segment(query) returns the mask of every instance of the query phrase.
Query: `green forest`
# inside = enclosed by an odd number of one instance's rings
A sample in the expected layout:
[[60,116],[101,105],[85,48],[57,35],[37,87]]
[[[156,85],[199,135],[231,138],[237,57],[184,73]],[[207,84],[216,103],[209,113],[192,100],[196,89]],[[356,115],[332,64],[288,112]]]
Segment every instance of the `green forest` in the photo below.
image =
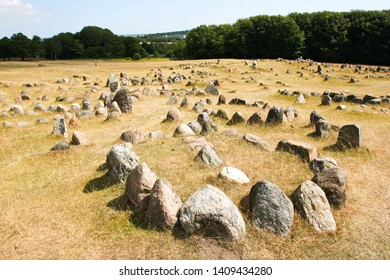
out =
[[301,57],[318,61],[361,64],[390,65],[390,10],[374,11],[363,11],[359,10],[348,12],[333,12],[293,13],[286,16],[273,16],[261,15],[239,20],[233,24],[211,25],[202,25],[188,31],[152,34],[140,36],[120,36],[115,34],[108,29],[92,26],[84,27],[81,31],[74,34],[69,32],[61,33],[50,38],[43,39],[37,36],[30,38],[21,33],[15,34],[9,38],[4,36],[0,41],[0,56],[3,60],[20,59],[102,59],[125,58],[138,60],[144,58],[197,59],[222,58],[236,58],[247,59],[278,58],[294,59]]

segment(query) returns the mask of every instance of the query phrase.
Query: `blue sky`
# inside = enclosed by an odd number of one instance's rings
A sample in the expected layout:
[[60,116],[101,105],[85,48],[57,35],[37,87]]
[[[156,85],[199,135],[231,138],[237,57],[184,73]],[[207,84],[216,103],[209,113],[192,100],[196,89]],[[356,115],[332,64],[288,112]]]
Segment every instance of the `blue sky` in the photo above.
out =
[[85,26],[93,25],[109,29],[118,35],[127,34],[141,34],[184,30],[194,28],[202,24],[208,25],[213,24],[234,23],[239,19],[262,14],[275,15],[286,15],[292,12],[337,11],[364,10],[375,10],[390,9],[390,0],[350,0],[346,1],[336,0],[297,0],[293,1],[283,0],[270,0],[266,1],[256,0],[186,0],[141,0],[137,1],[115,0],[108,1],[94,0],[0,0],[0,37],[9,37],[16,33],[21,32],[31,38],[34,34],[43,38],[52,36],[62,32],[78,32]]

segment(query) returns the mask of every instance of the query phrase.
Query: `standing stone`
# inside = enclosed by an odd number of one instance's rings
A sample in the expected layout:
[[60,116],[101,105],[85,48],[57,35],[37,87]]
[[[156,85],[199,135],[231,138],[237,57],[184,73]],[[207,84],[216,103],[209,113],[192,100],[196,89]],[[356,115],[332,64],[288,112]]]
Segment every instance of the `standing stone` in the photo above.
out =
[[295,112],[295,108],[291,107],[289,107],[285,109],[284,112],[283,112],[287,120],[288,121],[290,122],[294,120],[296,116]]
[[120,86],[120,84],[119,80],[116,80],[109,84],[110,90],[111,92],[115,92],[118,91],[118,90]]
[[318,173],[313,177],[312,181],[318,185],[325,193],[328,200],[331,205],[335,206],[340,208],[345,206],[347,181],[347,176],[345,172],[339,168],[334,168],[330,169],[326,169]]
[[178,103],[178,98],[176,94],[174,93],[172,93],[171,97],[169,99],[166,103],[168,105],[174,105]]
[[186,124],[182,123],[176,129],[173,136],[175,137],[186,136],[195,136],[195,132]]
[[111,83],[115,82],[115,81],[119,79],[114,75],[116,74],[111,74],[108,78],[106,82],[106,87],[109,87]]
[[305,181],[296,189],[292,195],[292,200],[296,208],[301,215],[319,232],[324,231],[336,231],[336,223],[333,217],[330,207],[329,203],[323,190],[317,185],[311,181]]
[[142,210],[146,210],[148,206],[149,202],[149,194],[153,187],[157,179],[157,177],[154,172],[150,169],[146,163],[141,163],[135,167],[133,171],[128,175],[126,182],[125,195],[130,201],[134,205]]
[[117,144],[119,145],[114,145],[107,155],[106,160],[106,165],[108,169],[107,176],[111,181],[113,183],[125,183],[128,176],[135,168],[139,163],[139,157],[133,152],[130,149],[126,144]]
[[288,237],[290,233],[293,222],[294,214],[294,209],[291,200],[282,192],[278,186],[264,180],[258,182],[251,188],[249,196],[249,208],[251,215],[250,219],[254,226],[261,229],[270,230],[272,233],[280,235],[283,237]]
[[338,168],[338,164],[337,164],[336,160],[330,157],[320,157],[313,160],[309,163],[310,170],[315,174],[316,174],[326,169],[337,168]]
[[294,154],[300,158],[304,161],[309,162],[318,157],[318,153],[317,149],[313,146],[307,143],[291,140],[288,140],[284,141],[280,141],[277,146],[276,151],[280,151],[287,152]]
[[219,95],[219,91],[218,90],[214,84],[215,83],[210,82],[207,87],[206,87],[204,91],[209,94],[217,96]]
[[132,106],[131,93],[128,88],[124,87],[122,87],[115,95],[113,99],[113,101],[116,101],[122,113],[132,113]]
[[188,108],[189,104],[187,97],[184,97],[180,105],[181,108]]
[[217,131],[218,129],[217,125],[213,123],[213,122],[209,120],[209,121],[204,122],[202,126],[202,129],[200,133],[202,135],[206,135],[212,133],[213,131]]
[[84,110],[88,111],[92,110],[92,105],[90,101],[88,100],[83,100],[82,103],[82,110]]
[[305,99],[304,95],[303,94],[299,94],[296,100],[296,103],[303,104],[306,102]]
[[340,147],[345,149],[358,148],[362,147],[362,141],[363,143],[361,127],[360,125],[346,125],[342,127],[341,127],[339,131],[338,137],[336,145]]
[[57,135],[61,135],[65,137],[66,139],[68,136],[67,129],[66,125],[65,120],[64,118],[59,118],[54,124],[53,126],[53,130],[52,134]]
[[287,121],[285,116],[283,108],[278,107],[274,106],[269,111],[267,116],[266,123],[267,124],[271,125],[280,124]]
[[316,130],[315,129],[315,134],[317,137],[324,138],[328,137],[330,132],[332,128],[331,124],[327,121],[322,119],[315,124]]
[[202,112],[202,113],[198,115],[197,120],[197,122],[201,125],[202,125],[206,122],[210,120],[209,116],[207,112]]
[[24,111],[23,107],[22,107],[19,105],[14,104],[16,105],[12,105],[9,111],[10,111],[11,115],[15,115],[17,116],[24,115]]
[[244,115],[240,112],[236,112],[228,122],[227,125],[234,125],[242,123],[246,122],[245,121]]
[[331,105],[332,101],[331,97],[328,95],[323,95],[321,101],[321,105],[327,106]]
[[164,121],[165,122],[180,122],[182,117],[181,116],[181,111],[176,108],[170,108],[168,112]]
[[265,151],[271,152],[272,150],[270,146],[267,141],[256,135],[250,134],[245,134],[243,138],[245,141]]
[[231,119],[230,118],[229,113],[226,109],[219,109],[217,112],[216,117],[221,118],[227,120]]
[[81,121],[75,116],[74,116],[70,119],[69,124],[69,126],[77,127],[81,125]]
[[250,125],[261,125],[265,123],[263,122],[261,114],[258,112],[255,113],[248,119],[247,124]]
[[313,111],[310,115],[310,123],[311,125],[315,125],[319,120],[323,120],[324,118],[319,115],[316,111]]
[[196,157],[195,158],[196,160],[200,160],[212,167],[214,167],[218,166],[222,164],[222,161],[218,156],[215,150],[215,149],[212,148],[208,146],[204,146],[198,153]]
[[145,214],[145,218],[147,222],[150,226],[159,230],[167,230],[172,229],[175,224],[177,220],[177,214],[182,205],[182,202],[180,198],[173,190],[172,186],[166,180],[158,179],[155,183],[150,193],[149,200],[149,204]]
[[218,101],[217,105],[227,104],[226,103],[226,97],[225,96],[221,94],[218,99]]
[[246,234],[245,223],[238,209],[225,193],[215,187],[210,185],[207,185],[193,194],[192,194],[179,210],[178,215],[179,223],[186,234],[201,234],[207,237],[211,237],[226,240],[239,240]]
[[251,181],[250,180],[246,174],[240,170],[236,168],[232,167],[224,167],[221,171],[218,176],[220,178],[226,179],[229,181],[241,184],[249,183]]
[[90,142],[87,137],[86,134],[80,131],[74,131],[73,136],[72,134],[72,139],[70,144],[75,145],[85,146],[90,144]]

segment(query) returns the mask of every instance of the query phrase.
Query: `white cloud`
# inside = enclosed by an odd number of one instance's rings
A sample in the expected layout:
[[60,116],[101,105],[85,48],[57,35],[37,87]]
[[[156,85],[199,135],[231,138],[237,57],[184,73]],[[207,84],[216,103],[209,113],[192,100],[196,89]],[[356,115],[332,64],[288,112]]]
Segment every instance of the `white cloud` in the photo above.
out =
[[31,5],[33,4],[28,3],[24,0],[0,0],[0,25],[7,26],[12,25],[16,25],[25,24],[29,23],[42,21],[42,20],[49,15],[43,13]]

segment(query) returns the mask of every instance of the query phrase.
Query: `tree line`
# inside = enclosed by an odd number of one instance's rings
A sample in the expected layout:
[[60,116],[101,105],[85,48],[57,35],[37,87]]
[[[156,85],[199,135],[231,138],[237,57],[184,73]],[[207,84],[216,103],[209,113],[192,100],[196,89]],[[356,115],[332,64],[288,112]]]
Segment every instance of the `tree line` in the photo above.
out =
[[110,30],[92,26],[85,27],[78,33],[61,33],[51,38],[42,39],[37,36],[30,39],[21,33],[15,34],[10,38],[5,37],[0,40],[0,57],[4,59],[19,58],[23,60],[27,58],[66,59],[89,58],[127,58],[140,59],[146,57],[163,57],[179,59],[238,58],[242,59],[271,58],[280,58],[294,59],[300,57],[308,58],[318,61],[346,63],[390,65],[390,10],[374,11],[364,11],[341,12],[292,13],[287,16],[273,16],[261,15],[239,20],[233,24],[211,25],[201,25],[187,32],[152,34],[136,37],[115,35]]
[[7,60],[18,58],[24,60],[28,58],[39,59],[43,58],[50,59],[78,59],[82,58],[93,59],[102,58],[102,59],[125,58],[139,59],[147,57],[155,57],[184,58],[184,40],[179,40],[175,37],[164,37],[164,42],[156,41],[147,41],[131,36],[118,36],[108,29],[104,29],[96,26],[86,26],[81,31],[74,34],[69,32],[61,33],[50,38],[42,39],[38,36],[34,36],[30,39],[22,33],[15,34],[9,38],[5,37],[0,40],[0,58]]
[[231,25],[227,24],[206,26],[202,25],[190,31],[186,39],[187,55],[192,58],[283,58],[294,59],[301,56],[319,61],[347,63],[376,64],[390,65],[390,10],[377,11],[326,12],[306,13],[294,13],[287,16],[256,16],[245,19],[241,19]]

